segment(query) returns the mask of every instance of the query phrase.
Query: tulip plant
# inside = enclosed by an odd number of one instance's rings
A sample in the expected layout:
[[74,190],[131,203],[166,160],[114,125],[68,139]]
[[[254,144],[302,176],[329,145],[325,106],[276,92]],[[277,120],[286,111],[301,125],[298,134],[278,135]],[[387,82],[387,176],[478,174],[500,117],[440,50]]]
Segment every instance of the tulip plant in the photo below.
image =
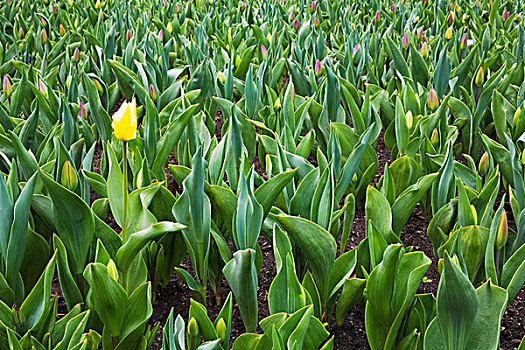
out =
[[314,0],[244,1],[234,0],[66,0],[6,1],[0,2],[0,349],[219,349],[346,349],[349,331],[366,330],[358,337],[372,349],[496,349],[516,346],[507,308],[518,310],[525,281],[525,14],[520,2],[497,0],[412,1]]

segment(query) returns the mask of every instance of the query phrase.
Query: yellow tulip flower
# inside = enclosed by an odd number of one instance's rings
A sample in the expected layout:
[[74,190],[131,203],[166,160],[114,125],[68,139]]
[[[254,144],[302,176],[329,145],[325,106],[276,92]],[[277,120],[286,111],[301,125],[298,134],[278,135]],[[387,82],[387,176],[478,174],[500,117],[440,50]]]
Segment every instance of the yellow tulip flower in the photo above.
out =
[[117,112],[113,116],[113,124],[114,134],[116,138],[122,141],[128,141],[132,140],[136,138],[137,123],[136,112],[136,103],[134,97],[131,103],[125,102],[123,104]]

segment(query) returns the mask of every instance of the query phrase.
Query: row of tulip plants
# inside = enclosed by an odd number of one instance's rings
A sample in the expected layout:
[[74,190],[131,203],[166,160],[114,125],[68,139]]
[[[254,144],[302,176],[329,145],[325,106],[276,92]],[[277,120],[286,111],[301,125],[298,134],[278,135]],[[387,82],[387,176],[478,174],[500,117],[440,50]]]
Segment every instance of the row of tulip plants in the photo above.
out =
[[[365,303],[364,323],[370,349],[499,349],[502,315],[525,284],[525,113],[521,113],[525,99],[525,11],[520,1],[336,0],[332,1],[282,0],[251,1],[225,0],[168,1],[164,0],[4,0],[0,5],[0,71],[3,89],[0,99],[0,348],[7,349],[161,349],[334,349],[335,340],[328,327],[333,317],[341,327],[353,307]],[[191,295],[187,318],[171,313],[163,326],[150,323],[155,298],[176,274]],[[403,243],[406,224],[418,206],[429,223],[425,238],[432,242],[433,252],[422,253]],[[261,320],[257,295],[263,266],[262,241],[271,245],[277,271],[267,292],[268,316]],[[435,294],[417,292],[434,259],[440,284]],[[365,212],[365,238],[355,246],[350,243],[354,217]],[[375,148],[383,141],[392,156],[382,170]],[[239,310],[244,328],[232,339],[233,310]],[[206,308],[213,301],[221,311],[211,319]],[[153,344],[157,334],[162,334],[162,344]],[[230,292],[223,301],[224,284]]]

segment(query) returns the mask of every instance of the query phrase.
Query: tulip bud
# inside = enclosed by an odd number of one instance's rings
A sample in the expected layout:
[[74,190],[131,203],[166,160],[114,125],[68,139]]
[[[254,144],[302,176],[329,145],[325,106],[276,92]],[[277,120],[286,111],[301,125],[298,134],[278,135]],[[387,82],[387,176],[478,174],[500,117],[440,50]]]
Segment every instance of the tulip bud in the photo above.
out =
[[313,21],[314,26],[317,27],[318,27],[320,22],[319,21],[318,17],[316,16]]
[[449,27],[446,32],[445,35],[445,39],[449,40],[451,39],[453,34],[452,27]]
[[454,253],[451,258],[452,262],[454,262],[461,270],[461,266],[458,258],[456,254],[457,253]]
[[391,9],[393,13],[394,12],[396,11],[396,7],[395,3],[392,3]]
[[294,100],[296,95],[295,90],[294,84],[292,82],[292,99]]
[[433,88],[431,88],[428,94],[427,103],[429,108],[433,111],[435,111],[439,106],[439,100],[437,94]]
[[429,54],[429,50],[428,46],[426,42],[424,42],[421,49],[420,53],[423,59],[424,59],[428,58]]
[[246,6],[244,2],[241,2],[240,7],[242,12],[243,11],[244,11]]
[[378,9],[376,13],[376,14],[373,19],[372,22],[373,25],[376,25],[379,21],[381,17],[380,11]]
[[91,79],[95,86],[98,92],[101,94],[104,92],[103,86],[101,84],[97,79],[93,78],[91,78]]
[[128,42],[132,39],[133,35],[130,29],[127,29],[126,36],[126,41],[128,41]]
[[409,43],[407,33],[405,32],[402,39],[402,46],[405,50],[406,49],[409,47]]
[[218,78],[221,83],[224,84],[226,80],[226,78],[225,74],[221,71],[219,71],[218,74]]
[[289,17],[291,21],[292,19],[292,22],[295,18],[295,12],[293,7],[292,6]]
[[437,128],[434,128],[434,129],[431,135],[431,142],[433,146],[435,146],[439,144],[439,132]]
[[505,245],[507,241],[508,237],[508,224],[507,217],[505,209],[502,209],[502,211],[499,219],[497,228],[495,244],[497,248],[502,249]]
[[317,59],[314,67],[314,71],[316,76],[320,76],[322,72],[322,67],[321,63],[319,59]]
[[54,13],[56,15],[57,14],[57,10],[55,5],[53,3],[52,8],[53,15]]
[[505,9],[503,13],[503,20],[507,20],[510,16],[510,11],[506,9]]
[[315,12],[316,6],[315,0],[313,1],[311,1],[310,6],[310,11],[311,13]]
[[441,276],[442,272],[444,265],[444,260],[443,258],[439,258],[437,266],[438,270],[438,272]]
[[24,326],[25,320],[25,319],[20,309],[17,305],[13,305],[12,308],[12,319],[13,323],[18,327],[16,328],[21,328]]
[[24,35],[24,31],[22,27],[20,27],[18,32],[19,38],[22,38]]
[[80,52],[79,47],[76,47],[74,51],[73,57],[73,61],[76,63],[78,63],[80,59]]
[[41,22],[44,27],[47,27],[47,22],[45,18],[43,17],[41,17]]
[[454,19],[453,14],[452,12],[451,12],[448,17],[447,21],[449,25],[452,25]]
[[476,75],[475,80],[475,84],[479,86],[483,85],[484,81],[484,77],[483,66],[480,66],[480,67]]
[[41,38],[42,44],[44,44],[47,42],[48,36],[47,38],[47,33],[45,29],[42,29],[41,34]]
[[275,109],[279,109],[281,106],[280,98],[278,96],[274,103],[274,107]]
[[174,7],[174,11],[177,15],[178,13],[179,15],[181,8],[179,4],[175,4]]
[[521,163],[524,167],[525,165],[525,149],[524,149],[520,158]]
[[155,88],[153,84],[150,84],[149,88],[149,92],[150,96],[154,102],[155,101],[157,100],[157,94]]
[[66,33],[64,28],[62,24],[60,24],[59,27],[59,32],[61,36],[64,36]]
[[101,4],[100,0],[96,0],[98,1],[95,3],[95,9],[100,9],[101,5]]
[[298,19],[295,19],[294,23],[293,24],[295,30],[298,30],[300,27],[300,23]]
[[267,50],[264,45],[261,44],[261,51],[263,59],[266,59],[267,58],[267,54],[268,54]]
[[409,131],[412,128],[413,124],[413,116],[411,111],[410,110],[405,114],[406,124]]
[[116,282],[118,282],[119,278],[118,270],[115,263],[111,258],[107,266],[107,270],[111,278]]
[[418,40],[421,40],[424,36],[424,30],[422,25],[417,31],[417,32],[416,36]]
[[47,98],[48,96],[47,86],[44,83],[39,77],[38,79],[38,83],[37,83],[39,91]]
[[485,152],[482,156],[479,163],[478,168],[479,172],[482,176],[486,176],[489,170],[489,157],[488,152]]
[[173,30],[171,22],[168,22],[167,26],[166,27],[169,33],[171,34]]
[[85,119],[86,117],[87,119],[87,111],[85,107],[81,101],[79,105],[80,108],[78,114],[78,116]]
[[3,91],[6,96],[7,97],[9,98],[11,96],[12,92],[12,86],[9,78],[8,75],[4,75],[3,82]]
[[65,187],[71,191],[73,191],[77,188],[78,184],[78,177],[70,161],[66,160],[63,165],[61,172],[60,183]]
[[158,35],[158,39],[162,42],[164,37],[163,35],[163,31],[162,27],[159,31]]
[[515,112],[513,119],[513,126],[515,127],[518,123],[521,113],[521,109],[522,108],[518,107]]
[[468,42],[468,37],[467,33],[464,33],[460,42],[460,50],[462,50],[466,49]]
[[470,205],[474,221],[474,225],[477,225],[478,220],[477,213],[477,212],[474,206],[472,205]]
[[189,336],[194,338],[198,336],[199,334],[199,327],[197,322],[195,318],[193,317],[192,317],[189,322],[188,325],[188,332]]
[[66,86],[68,89],[72,80],[72,76],[70,75],[69,74],[66,80]]
[[217,335],[221,340],[222,342],[226,337],[227,327],[225,322],[223,318],[221,317],[217,323],[216,328]]
[[360,45],[358,44],[356,44],[353,49],[352,54],[354,56],[355,56],[360,47]]

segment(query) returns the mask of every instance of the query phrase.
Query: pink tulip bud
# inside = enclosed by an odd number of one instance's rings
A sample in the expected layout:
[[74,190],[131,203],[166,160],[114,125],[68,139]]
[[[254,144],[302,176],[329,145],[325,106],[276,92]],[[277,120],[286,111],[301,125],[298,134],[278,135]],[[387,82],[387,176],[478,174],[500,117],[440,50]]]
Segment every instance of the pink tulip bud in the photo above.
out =
[[57,9],[55,5],[53,3],[52,8],[53,15],[54,13],[56,16],[57,12]]
[[43,17],[41,17],[41,22],[44,27],[48,26],[47,25],[47,22],[45,18]]
[[268,54],[267,50],[264,45],[261,44],[261,52],[264,60],[265,59],[267,58],[267,54]]
[[38,88],[41,93],[46,97],[48,96],[47,86],[45,84],[39,77],[38,79]]
[[24,35],[24,31],[22,27],[20,27],[18,33],[18,34],[21,39]]
[[352,55],[355,56],[360,47],[360,45],[358,44],[356,44],[353,49]]
[[161,42],[163,41],[163,29],[161,28],[158,34],[158,37]]
[[79,117],[86,118],[87,116],[87,111],[85,107],[81,101],[79,105],[80,108],[78,114]]
[[321,63],[319,59],[317,59],[315,63],[314,70],[316,76],[320,76],[322,72],[322,68]]
[[132,39],[133,35],[130,29],[127,29],[126,36],[126,40],[129,41]]
[[240,5],[241,11],[244,11],[246,6],[244,2],[243,1]]
[[417,31],[417,39],[420,40],[424,37],[424,30],[422,25]]
[[405,50],[406,49],[409,47],[409,42],[408,37],[406,32],[405,32],[402,39],[402,46]]
[[77,63],[78,61],[79,63],[80,57],[80,52],[79,47],[76,47],[74,51],[73,57],[73,61]]
[[316,6],[315,0],[313,1],[311,1],[310,6],[310,11],[311,13],[315,12]]
[[462,50],[466,49],[467,45],[468,37],[467,33],[464,33],[460,42],[460,49]]
[[10,97],[12,93],[12,86],[9,78],[8,75],[4,75],[3,82],[3,90],[4,94],[8,97]]
[[393,13],[394,12],[396,11],[396,7],[395,3],[392,3],[391,9]]
[[293,8],[292,8],[290,12],[290,20],[294,20],[295,18],[295,12]]
[[437,94],[433,88],[431,88],[428,94],[427,103],[429,108],[433,111],[435,111],[439,106],[439,100]]
[[296,95],[294,85],[292,82],[292,97],[294,100]]
[[503,20],[507,20],[510,16],[510,11],[506,9],[505,9],[503,13]]
[[298,30],[300,27],[300,23],[298,19],[295,19],[294,23],[293,25],[295,30]]
[[174,12],[177,14],[179,14],[181,9],[179,4],[175,4],[174,7]]
[[319,18],[316,16],[314,19],[313,23],[315,27],[318,27],[319,25]]
[[452,25],[454,19],[453,14],[454,13],[450,13],[448,17],[447,21],[449,25]]

